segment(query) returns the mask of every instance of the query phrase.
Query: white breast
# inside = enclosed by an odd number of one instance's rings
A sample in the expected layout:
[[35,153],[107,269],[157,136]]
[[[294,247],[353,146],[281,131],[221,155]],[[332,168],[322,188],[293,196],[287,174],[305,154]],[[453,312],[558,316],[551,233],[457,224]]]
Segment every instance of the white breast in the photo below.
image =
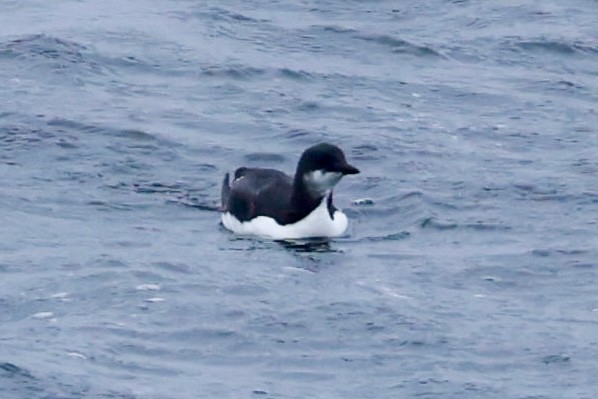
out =
[[334,211],[334,218],[331,218],[326,203],[326,198],[324,198],[319,206],[303,219],[293,224],[283,225],[278,224],[273,218],[263,216],[259,216],[249,221],[241,222],[234,216],[228,212],[222,214],[222,222],[225,227],[235,233],[245,235],[256,235],[268,237],[274,239],[293,239],[315,237],[336,237],[342,235],[346,230],[348,226],[348,220],[345,214],[339,210]]

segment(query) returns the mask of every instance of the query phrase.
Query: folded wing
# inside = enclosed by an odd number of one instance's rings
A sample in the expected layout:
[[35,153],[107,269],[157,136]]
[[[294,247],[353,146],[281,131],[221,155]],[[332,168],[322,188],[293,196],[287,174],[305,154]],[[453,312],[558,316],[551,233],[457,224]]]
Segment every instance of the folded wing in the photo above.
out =
[[235,171],[233,183],[229,185],[228,173],[224,178],[222,190],[222,209],[232,214],[241,222],[248,221],[259,216],[267,216],[273,218],[280,224],[285,224],[292,192],[292,178],[279,171],[271,169],[249,168],[242,167]]

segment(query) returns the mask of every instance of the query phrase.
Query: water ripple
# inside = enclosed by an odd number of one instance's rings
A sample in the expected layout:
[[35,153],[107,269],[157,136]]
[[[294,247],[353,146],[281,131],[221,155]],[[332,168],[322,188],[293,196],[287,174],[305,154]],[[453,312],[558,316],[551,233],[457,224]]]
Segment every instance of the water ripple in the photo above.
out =
[[[595,333],[598,310],[596,291],[596,175],[596,19],[585,0],[505,3],[458,0],[427,2],[308,1],[304,2],[201,2],[158,0],[150,2],[53,2],[3,2],[2,30],[13,34],[0,38],[0,183],[0,353],[0,398],[120,398],[271,397],[485,397],[590,397],[596,390]],[[338,144],[363,173],[341,181],[334,199],[351,219],[349,235],[329,240],[274,241],[232,235],[218,223],[219,188],[224,172],[246,163],[291,171],[303,149],[321,140]]]
[[534,52],[536,51],[541,52],[553,53],[561,55],[591,55],[595,56],[598,55],[598,46],[581,43],[544,39],[539,40],[522,40],[515,42],[515,46],[525,51]]
[[420,224],[421,228],[430,228],[441,231],[446,230],[465,229],[469,229],[477,231],[487,231],[491,232],[496,231],[507,231],[512,229],[512,227],[507,225],[488,222],[480,221],[473,223],[461,223],[450,221],[443,221],[433,217],[429,217],[422,220]]
[[371,42],[391,48],[393,53],[413,55],[420,57],[432,57],[445,58],[443,55],[429,46],[417,45],[410,42],[390,35],[378,34],[357,34],[356,38],[364,41]]
[[63,74],[82,73],[104,74],[110,71],[106,65],[88,48],[80,43],[42,34],[36,34],[16,39],[6,42],[0,42],[0,59],[13,59],[29,63],[29,67],[44,69],[49,69],[55,72]]

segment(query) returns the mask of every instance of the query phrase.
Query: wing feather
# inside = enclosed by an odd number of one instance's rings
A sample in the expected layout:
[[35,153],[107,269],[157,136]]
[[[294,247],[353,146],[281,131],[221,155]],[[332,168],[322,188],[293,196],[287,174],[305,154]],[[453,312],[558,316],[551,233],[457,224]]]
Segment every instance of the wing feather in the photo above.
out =
[[234,215],[241,222],[250,220],[258,216],[266,216],[274,218],[278,223],[283,224],[286,222],[292,190],[292,179],[287,175],[277,170],[269,169],[247,168],[243,167],[236,170],[234,174],[235,178],[230,186],[226,209]]

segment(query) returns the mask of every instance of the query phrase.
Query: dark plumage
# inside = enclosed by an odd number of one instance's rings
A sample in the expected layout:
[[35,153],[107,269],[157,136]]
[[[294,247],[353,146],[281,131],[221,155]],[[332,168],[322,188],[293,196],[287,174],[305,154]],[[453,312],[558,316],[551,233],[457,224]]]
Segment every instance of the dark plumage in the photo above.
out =
[[[331,219],[336,209],[332,202],[332,188],[343,175],[360,173],[358,169],[348,164],[342,151],[334,145],[323,143],[311,147],[304,151],[298,163],[295,175],[291,177],[277,170],[271,169],[240,167],[235,172],[232,184],[229,183],[229,173],[225,175],[222,188],[222,211],[231,213],[241,222],[249,221],[258,216],[265,216],[273,218],[279,225],[293,224],[310,214],[322,201],[324,196],[329,193],[327,200],[327,206]],[[330,179],[330,186],[328,190],[327,184]]]

